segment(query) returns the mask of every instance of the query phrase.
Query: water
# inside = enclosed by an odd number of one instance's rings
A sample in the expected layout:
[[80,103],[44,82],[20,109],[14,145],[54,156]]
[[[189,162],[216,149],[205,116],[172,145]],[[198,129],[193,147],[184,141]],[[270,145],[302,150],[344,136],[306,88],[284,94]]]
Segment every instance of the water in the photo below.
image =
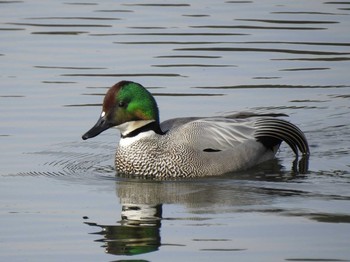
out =
[[[210,1],[175,2],[163,1],[33,1],[0,1],[0,111],[0,173],[0,259],[10,261],[45,261],[49,260],[108,261],[134,260],[143,261],[211,261],[216,258],[225,261],[349,261],[350,223],[350,128],[349,111],[350,5],[345,1],[224,1],[214,3]],[[308,174],[298,174],[293,171],[293,154],[285,145],[281,149],[276,160],[265,163],[250,170],[221,177],[181,181],[146,181],[114,177],[113,156],[119,137],[117,130],[111,130],[91,140],[82,141],[81,136],[97,119],[106,88],[123,79],[140,82],[155,95],[160,107],[162,120],[186,115],[203,116],[243,111],[284,113],[306,133],[311,149]]]

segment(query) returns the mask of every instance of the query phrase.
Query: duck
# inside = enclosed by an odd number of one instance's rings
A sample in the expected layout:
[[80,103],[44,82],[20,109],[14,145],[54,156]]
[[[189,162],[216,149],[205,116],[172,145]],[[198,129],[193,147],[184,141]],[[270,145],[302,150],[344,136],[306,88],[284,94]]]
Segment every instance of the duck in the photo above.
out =
[[274,158],[282,142],[286,143],[292,150],[297,158],[299,154],[307,157],[310,153],[308,143],[304,134],[297,126],[282,118],[283,114],[269,114],[239,113],[223,116],[201,117],[182,117],[166,120],[160,123],[158,105],[153,95],[139,83],[123,80],[110,87],[103,100],[102,111],[95,125],[82,136],[83,140],[92,138],[112,127],[116,127],[120,132],[120,137],[115,156],[115,169],[117,174],[135,177],[154,178],[188,178],[218,176],[249,168]]

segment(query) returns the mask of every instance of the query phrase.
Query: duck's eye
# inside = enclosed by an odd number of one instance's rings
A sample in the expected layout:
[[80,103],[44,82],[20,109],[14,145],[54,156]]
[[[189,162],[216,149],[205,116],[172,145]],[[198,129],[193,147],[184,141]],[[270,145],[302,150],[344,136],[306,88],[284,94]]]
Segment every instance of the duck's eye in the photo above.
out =
[[120,107],[126,107],[126,102],[122,101],[120,101],[118,105]]

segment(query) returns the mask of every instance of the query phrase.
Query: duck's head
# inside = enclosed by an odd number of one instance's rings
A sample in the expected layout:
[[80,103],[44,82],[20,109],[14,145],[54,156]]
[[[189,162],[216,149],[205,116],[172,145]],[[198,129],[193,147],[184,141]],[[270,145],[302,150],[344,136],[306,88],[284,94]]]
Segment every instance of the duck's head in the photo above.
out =
[[85,140],[94,137],[111,127],[117,127],[121,132],[122,136],[126,136],[130,133],[152,123],[159,128],[159,114],[156,102],[153,96],[141,85],[137,83],[129,81],[121,81],[110,88],[106,94],[103,103],[102,112],[96,124],[87,132],[81,138]]

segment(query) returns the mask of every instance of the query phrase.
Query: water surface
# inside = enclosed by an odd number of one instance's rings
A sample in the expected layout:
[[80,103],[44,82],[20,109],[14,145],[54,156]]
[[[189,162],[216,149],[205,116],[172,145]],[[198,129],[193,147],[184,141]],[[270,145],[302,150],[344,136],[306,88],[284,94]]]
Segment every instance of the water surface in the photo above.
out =
[[[236,261],[349,261],[350,221],[350,119],[350,79],[349,75],[350,61],[350,4],[345,1],[223,1],[214,3],[210,1],[175,2],[153,1],[104,2],[79,1],[0,1],[0,8],[0,141],[1,145],[0,158],[0,259],[11,261],[45,261],[49,260],[106,261],[136,260],[145,261],[213,260]],[[116,130],[110,130],[91,140],[82,141],[80,136],[96,122],[106,88],[121,80],[131,80],[143,84],[155,95],[159,104],[162,120],[182,116],[204,116],[246,111],[288,114],[290,120],[303,130],[309,141],[311,151],[308,173],[296,172],[292,151],[283,145],[276,159],[248,170],[215,178],[172,181],[152,181],[115,177],[113,158],[119,135]]]

